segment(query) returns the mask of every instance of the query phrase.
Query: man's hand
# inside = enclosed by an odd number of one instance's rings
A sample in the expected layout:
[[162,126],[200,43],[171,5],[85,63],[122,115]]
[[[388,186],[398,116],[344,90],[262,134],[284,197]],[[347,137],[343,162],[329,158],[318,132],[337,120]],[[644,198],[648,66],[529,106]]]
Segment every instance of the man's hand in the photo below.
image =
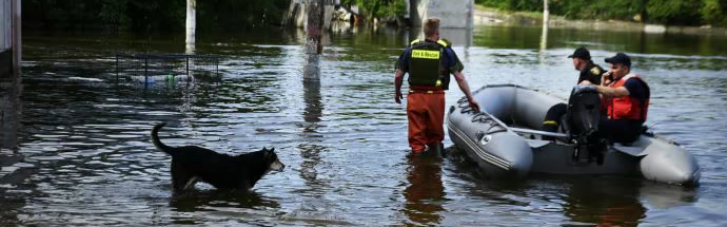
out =
[[478,103],[472,98],[470,98],[468,99],[470,107],[475,113],[479,113],[480,112],[480,108]]
[[612,72],[610,71],[603,74],[601,80],[601,85],[604,86],[608,86],[612,81],[611,82],[612,76],[611,78]]
[[400,92],[396,92],[395,95],[395,101],[397,104],[401,104],[401,100],[403,97],[402,93]]

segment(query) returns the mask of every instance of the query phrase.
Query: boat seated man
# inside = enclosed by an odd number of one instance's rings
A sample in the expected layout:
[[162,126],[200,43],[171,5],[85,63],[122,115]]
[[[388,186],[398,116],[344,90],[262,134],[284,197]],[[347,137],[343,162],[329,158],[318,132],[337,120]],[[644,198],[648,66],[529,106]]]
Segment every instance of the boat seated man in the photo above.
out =
[[[598,65],[593,62],[589,50],[584,47],[579,47],[570,55],[567,57],[572,59],[574,69],[580,73],[576,84],[585,84],[583,85],[593,84],[597,85],[601,83],[601,78],[605,71]],[[561,103],[551,107],[548,111],[542,125],[542,130],[550,132],[557,132],[563,125],[562,119],[566,114],[568,108],[566,104]],[[556,138],[545,136],[542,139],[553,140]]]
[[606,118],[602,117],[599,123],[598,134],[611,142],[615,142],[629,144],[637,140],[643,131],[643,125],[647,118],[648,109],[650,100],[650,89],[646,82],[639,76],[631,72],[631,61],[629,56],[623,53],[619,53],[610,58],[606,58],[605,61],[610,64],[610,71],[604,74],[599,85],[578,85],[577,90],[594,90],[602,96],[602,102],[606,112]]

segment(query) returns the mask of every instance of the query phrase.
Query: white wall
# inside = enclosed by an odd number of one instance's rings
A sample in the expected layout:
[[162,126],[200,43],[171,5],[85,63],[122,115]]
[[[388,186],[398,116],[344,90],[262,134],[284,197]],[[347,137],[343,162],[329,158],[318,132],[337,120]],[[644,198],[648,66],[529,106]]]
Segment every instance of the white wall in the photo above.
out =
[[421,26],[422,20],[427,18],[436,17],[441,19],[440,28],[454,28],[473,29],[474,0],[415,0],[415,2],[412,14],[412,21],[414,26]]

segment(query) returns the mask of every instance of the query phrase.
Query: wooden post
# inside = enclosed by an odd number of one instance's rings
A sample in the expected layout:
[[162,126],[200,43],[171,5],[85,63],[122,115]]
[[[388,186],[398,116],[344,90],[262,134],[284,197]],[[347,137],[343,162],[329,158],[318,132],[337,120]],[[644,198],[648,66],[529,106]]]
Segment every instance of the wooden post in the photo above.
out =
[[547,48],[548,31],[549,27],[549,11],[548,0],[544,0],[543,22],[542,29],[540,46],[539,59],[541,63],[545,63],[545,52]]
[[542,28],[541,47],[543,50],[547,48],[547,36],[549,24],[549,9],[548,0],[544,0],[543,22]]
[[319,59],[322,52],[322,45],[321,40],[324,23],[324,0],[309,0],[306,7],[307,11],[307,17],[306,30],[307,34],[306,49],[307,61],[304,70],[304,80],[319,80],[320,76]]
[[544,25],[548,25],[549,19],[549,9],[548,0],[544,0],[544,6],[543,19],[543,23]]
[[190,48],[188,47],[190,46],[194,46],[196,41],[196,0],[187,0],[186,9],[186,37],[185,42],[187,46],[187,53],[191,49],[193,52],[194,48]]
[[19,78],[22,60],[21,62],[21,53],[22,48],[21,41],[21,0],[12,0],[12,39],[13,61],[13,74]]

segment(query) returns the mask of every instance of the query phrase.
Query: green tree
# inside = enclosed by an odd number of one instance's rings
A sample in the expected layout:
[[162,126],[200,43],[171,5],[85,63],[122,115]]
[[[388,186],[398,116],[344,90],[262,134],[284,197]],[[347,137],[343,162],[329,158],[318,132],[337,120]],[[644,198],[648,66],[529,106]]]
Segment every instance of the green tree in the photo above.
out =
[[701,21],[700,8],[702,1],[688,0],[650,0],[647,5],[647,11],[649,15],[649,19],[654,22],[670,24],[689,25],[699,25]]
[[702,19],[707,23],[712,25],[723,26],[727,26],[727,18],[724,13],[727,13],[727,0],[704,0],[704,4],[701,10]]
[[375,18],[389,19],[403,16],[406,12],[406,0],[342,0],[341,4],[350,5],[355,5],[359,7],[363,12],[365,16],[372,20]]

